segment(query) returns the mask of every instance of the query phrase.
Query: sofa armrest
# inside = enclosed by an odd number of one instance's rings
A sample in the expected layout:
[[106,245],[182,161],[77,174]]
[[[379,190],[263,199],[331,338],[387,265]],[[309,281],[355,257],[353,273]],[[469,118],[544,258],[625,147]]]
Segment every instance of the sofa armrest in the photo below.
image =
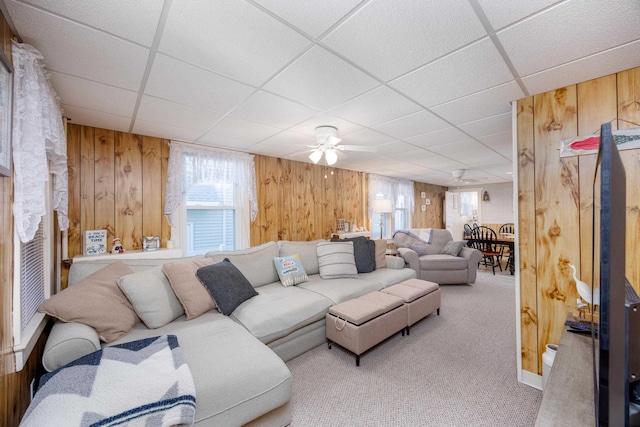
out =
[[417,253],[411,249],[407,248],[397,248],[398,252],[408,266],[413,269],[416,273],[416,277],[420,278],[420,261]]
[[46,343],[42,359],[43,367],[49,372],[59,368],[76,359],[101,349],[100,340],[96,331],[91,327],[81,323],[73,322],[68,323],[57,321],[53,326]]
[[471,264],[477,264],[482,258],[482,252],[476,249],[467,247],[463,247],[460,252],[458,256],[465,258],[470,261],[468,262]]
[[405,261],[402,257],[398,256],[393,256],[387,255],[385,256],[386,266],[387,268],[400,270],[404,268],[405,268]]

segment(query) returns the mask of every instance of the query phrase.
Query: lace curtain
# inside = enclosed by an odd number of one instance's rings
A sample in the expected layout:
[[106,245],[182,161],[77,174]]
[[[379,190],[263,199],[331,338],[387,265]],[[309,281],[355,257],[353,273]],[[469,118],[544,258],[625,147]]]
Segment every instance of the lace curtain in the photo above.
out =
[[182,195],[188,191],[193,185],[205,183],[230,183],[245,189],[248,194],[251,217],[251,222],[255,221],[258,212],[254,156],[248,154],[231,152],[173,142],[171,142],[167,177],[165,206],[164,211],[170,225],[175,228],[178,224],[175,212],[178,205],[182,200]]
[[43,57],[36,49],[29,45],[12,42],[12,51],[14,72],[13,77],[13,109],[12,136],[14,179],[14,203],[13,210],[17,231],[23,243],[29,242],[34,237],[41,219],[46,213],[45,184],[49,178],[49,174],[53,174],[53,208],[57,212],[60,231],[68,229],[68,186],[66,142],[61,108],[56,94],[49,81],[48,75],[42,63]]
[[[414,181],[392,178],[374,174],[368,174],[369,196],[369,217],[371,218],[373,214],[372,210],[373,200],[377,198],[386,199],[390,199],[395,208],[407,208],[408,221],[408,225],[411,226],[411,217],[414,207]],[[395,212],[391,212],[392,224],[395,224]]]

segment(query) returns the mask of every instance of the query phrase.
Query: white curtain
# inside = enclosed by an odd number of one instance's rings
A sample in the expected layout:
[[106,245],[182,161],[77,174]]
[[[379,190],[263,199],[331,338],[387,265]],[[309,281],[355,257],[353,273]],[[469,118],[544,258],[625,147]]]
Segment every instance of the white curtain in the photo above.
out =
[[14,175],[14,203],[13,210],[17,231],[23,243],[29,242],[34,237],[41,219],[46,213],[45,183],[49,178],[49,174],[53,174],[53,208],[57,211],[59,228],[62,232],[68,228],[68,186],[66,142],[61,108],[56,94],[48,79],[48,75],[42,63],[43,56],[30,45],[12,42],[12,51],[14,72],[13,79],[13,105],[12,140]]
[[[369,216],[371,218],[373,213],[372,208],[374,199],[378,198],[391,200],[394,208],[407,208],[407,225],[411,228],[411,217],[414,207],[414,182],[409,180],[394,178],[373,174],[368,174],[369,198],[368,208]],[[391,213],[392,224],[395,224],[395,212]]]
[[193,185],[207,183],[229,183],[245,189],[248,195],[251,217],[251,222],[255,221],[258,212],[254,156],[249,154],[225,151],[175,142],[171,142],[167,177],[165,206],[164,211],[169,223],[173,227],[177,227],[176,208],[182,200],[182,195],[188,191]]

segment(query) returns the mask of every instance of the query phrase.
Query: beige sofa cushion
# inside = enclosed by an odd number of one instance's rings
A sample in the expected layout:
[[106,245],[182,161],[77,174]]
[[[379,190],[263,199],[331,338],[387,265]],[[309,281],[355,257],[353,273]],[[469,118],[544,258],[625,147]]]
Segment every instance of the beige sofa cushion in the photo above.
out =
[[145,324],[148,328],[153,329],[161,327],[185,313],[183,308],[172,289],[168,280],[162,270],[162,266],[155,266],[146,270],[124,276],[117,282],[120,289],[131,303],[137,315]]
[[207,257],[193,261],[179,262],[171,262],[163,264],[163,271],[170,283],[172,288],[183,307],[187,319],[191,320],[215,308],[215,303],[196,275],[198,268],[213,264],[213,259]]
[[93,327],[98,333],[100,339],[106,342],[111,342],[128,333],[139,320],[131,304],[119,288],[117,283],[120,278],[132,273],[131,269],[122,262],[114,262],[104,267],[43,302],[37,310],[66,322],[78,322]]
[[357,278],[358,274],[354,254],[354,246],[352,241],[342,241],[340,242],[321,242],[317,244],[316,248],[318,259],[320,276],[324,279],[351,278]]
[[316,251],[316,247],[319,242],[323,242],[326,241],[321,239],[307,242],[289,241],[278,241],[279,251],[281,257],[290,256],[298,253],[307,274],[308,275],[318,274],[319,270],[318,259]]
[[222,262],[226,257],[235,266],[236,266],[254,288],[278,281],[279,279],[273,260],[274,257],[280,256],[277,243],[272,241],[258,246],[243,250],[219,252],[208,252],[205,256],[212,259],[216,262]]

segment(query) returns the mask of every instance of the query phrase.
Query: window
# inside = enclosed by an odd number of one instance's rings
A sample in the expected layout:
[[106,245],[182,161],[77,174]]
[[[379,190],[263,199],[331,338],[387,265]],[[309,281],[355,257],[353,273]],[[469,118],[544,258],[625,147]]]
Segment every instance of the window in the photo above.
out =
[[51,203],[51,187],[48,181],[45,195],[46,205],[48,214],[43,217],[32,240],[26,243],[22,243],[16,230],[14,234],[14,271],[13,320],[14,351],[17,371],[22,369],[46,324],[46,316],[36,311],[41,303],[52,295],[57,272],[52,263],[54,247],[52,238],[53,234]]
[[[373,174],[369,174],[369,210],[371,221],[372,238],[390,238],[393,234],[395,230],[411,228],[412,213],[414,204],[414,188],[413,181],[387,177]],[[373,211],[373,201],[376,199],[388,199],[392,201],[393,207],[391,214],[385,213],[381,214]],[[380,222],[382,216],[382,234],[380,228]]]
[[185,200],[186,212],[186,246],[187,255],[203,254],[210,251],[218,251],[233,250],[242,245],[237,241],[241,233],[238,229],[242,220],[241,214],[242,209],[241,204],[236,202],[242,199],[235,194],[241,192],[236,190],[232,184],[195,184],[186,194]]

